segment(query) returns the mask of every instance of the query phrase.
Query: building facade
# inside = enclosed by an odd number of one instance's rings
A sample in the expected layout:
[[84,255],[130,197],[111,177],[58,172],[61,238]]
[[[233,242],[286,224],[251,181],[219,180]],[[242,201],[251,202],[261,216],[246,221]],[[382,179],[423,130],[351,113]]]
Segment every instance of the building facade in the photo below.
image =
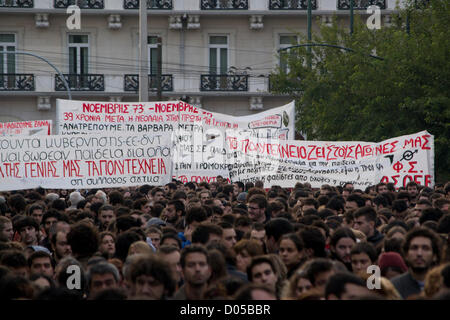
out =
[[[55,120],[55,98],[68,98],[67,91],[61,78],[49,64],[38,57],[11,52],[20,51],[36,55],[45,59],[60,71],[70,85],[73,99],[99,101],[138,101],[139,74],[139,0],[0,0],[0,121]],[[269,73],[279,65],[278,49],[291,45],[297,33],[307,34],[307,0],[148,0],[148,45],[149,101],[157,101],[158,47],[158,37],[162,48],[160,78],[163,100],[181,99],[209,110],[239,116],[261,111],[286,104],[292,98],[270,93]],[[317,31],[320,23],[329,23],[334,14],[345,23],[349,23],[349,0],[312,0],[313,33]],[[381,7],[382,24],[388,24],[397,4],[395,0],[354,0],[355,14],[368,15],[365,9],[370,5],[375,4]],[[80,7],[80,23],[77,29],[74,12],[66,9],[74,4]]]

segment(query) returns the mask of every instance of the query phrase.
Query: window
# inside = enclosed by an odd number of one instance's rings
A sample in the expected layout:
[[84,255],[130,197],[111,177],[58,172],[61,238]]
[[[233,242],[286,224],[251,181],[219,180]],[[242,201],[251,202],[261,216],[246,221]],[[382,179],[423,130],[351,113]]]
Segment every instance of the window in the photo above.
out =
[[228,68],[228,36],[209,36],[209,64],[210,74],[220,74],[224,75],[227,74]]
[[[15,76],[6,77],[5,74],[16,74],[16,57],[14,53],[8,53],[16,51],[16,40],[14,34],[0,34],[0,86],[2,87],[6,85],[8,87],[14,87]],[[5,79],[9,83],[5,84]]]
[[0,34],[0,74],[9,73],[14,74],[16,71],[16,63],[15,54],[9,53],[7,52],[13,52],[16,50],[15,35],[13,34]]
[[149,72],[152,76],[157,74],[158,52],[158,36],[148,36],[148,49],[149,65],[150,69]]
[[89,73],[89,42],[88,35],[69,35],[69,74],[78,74],[83,75]]
[[[296,35],[280,35],[279,49],[287,48],[293,46],[293,45],[298,43],[298,39]],[[287,61],[287,54],[289,54],[289,50],[284,50],[286,51],[281,51],[279,55],[280,57],[280,67],[281,71],[285,73],[289,73],[289,67]]]

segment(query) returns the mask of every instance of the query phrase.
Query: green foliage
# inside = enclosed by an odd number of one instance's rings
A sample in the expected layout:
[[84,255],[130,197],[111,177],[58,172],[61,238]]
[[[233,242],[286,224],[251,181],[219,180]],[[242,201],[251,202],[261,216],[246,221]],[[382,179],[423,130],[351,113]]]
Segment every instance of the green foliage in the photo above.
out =
[[[313,36],[313,43],[331,44],[351,48],[353,52],[327,47],[312,47],[311,68],[308,67],[309,55],[306,47],[292,49],[282,57],[289,66],[288,74],[279,70],[271,75],[271,85],[274,92],[292,95],[297,100],[297,128],[307,134],[308,139],[327,140],[350,140],[379,141],[393,137],[426,130],[435,136],[435,163],[437,182],[450,180],[450,60],[448,56],[450,49],[450,0],[435,0],[419,8],[413,2],[395,16],[390,27],[383,26],[378,30],[369,30],[364,21],[360,21],[355,14],[354,33],[350,36],[348,26],[339,26],[336,17],[331,27],[321,25],[320,33]],[[409,35],[404,28],[409,15],[410,29]],[[373,59],[370,54],[383,58],[383,60]],[[308,42],[300,35],[303,44]]]

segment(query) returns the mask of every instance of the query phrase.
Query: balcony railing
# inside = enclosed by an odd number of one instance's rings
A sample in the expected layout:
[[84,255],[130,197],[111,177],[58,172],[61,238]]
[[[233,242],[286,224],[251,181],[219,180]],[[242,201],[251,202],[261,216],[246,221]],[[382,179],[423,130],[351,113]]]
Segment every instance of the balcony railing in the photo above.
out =
[[33,8],[34,6],[34,1],[32,0],[0,0],[0,7],[19,8]]
[[[77,91],[104,91],[105,89],[104,75],[98,74],[65,74],[63,75],[69,85],[70,90]],[[67,90],[63,80],[58,76],[60,75],[55,75],[55,91],[65,91]]]
[[[171,0],[147,0],[147,9],[160,10],[171,10],[173,7],[173,1]],[[139,0],[124,0],[124,9],[139,9],[140,4]]]
[[[386,0],[353,0],[353,8],[356,10],[364,10],[368,8],[369,6],[374,5],[378,6],[381,9],[386,9]],[[338,0],[338,5],[337,5],[339,10],[349,10],[350,8],[350,1],[352,0]]]
[[34,74],[0,74],[0,91],[34,91],[35,87]]
[[247,10],[249,9],[248,0],[201,0],[201,10]]
[[222,75],[211,74],[207,75],[201,75],[200,91],[248,91],[248,75]]
[[72,5],[76,5],[81,9],[104,9],[104,0],[54,0],[54,8],[66,8]]
[[[124,91],[139,91],[139,76],[135,74],[131,75],[124,75]],[[161,75],[161,91],[173,91],[173,79],[172,75]],[[148,75],[149,83],[149,90],[153,91],[157,91],[157,79],[156,75]]]
[[[269,9],[272,10],[307,10],[308,0],[270,0],[269,3]],[[315,0],[311,0],[311,9],[313,10],[317,9],[317,1]]]

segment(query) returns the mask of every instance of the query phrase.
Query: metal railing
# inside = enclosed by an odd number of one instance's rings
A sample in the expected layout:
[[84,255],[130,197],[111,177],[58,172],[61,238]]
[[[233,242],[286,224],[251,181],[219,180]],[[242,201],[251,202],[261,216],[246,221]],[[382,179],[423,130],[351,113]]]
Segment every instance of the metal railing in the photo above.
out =
[[249,9],[248,0],[201,0],[200,7],[201,5],[201,10],[247,10]]
[[210,74],[206,75],[201,75],[200,91],[248,91],[248,75],[227,75]]
[[0,91],[35,91],[35,80],[33,74],[0,74]]
[[[169,10],[173,9],[173,1],[171,0],[147,0],[147,9],[160,10]],[[124,6],[123,4],[124,9],[139,9],[139,0],[124,0]]]
[[[269,0],[269,10],[307,10],[308,2],[308,0]],[[317,1],[315,0],[311,0],[311,9],[313,10],[317,9]]]
[[[69,86],[70,90],[77,91],[105,91],[105,86],[104,75],[100,74],[65,74],[63,75]],[[55,75],[55,91],[67,91],[63,81],[59,75]]]
[[0,0],[0,7],[19,8],[34,8],[34,1],[32,0]]
[[[135,74],[129,74],[124,76],[124,91],[139,91],[139,75]],[[161,75],[161,91],[173,91],[173,75]],[[149,85],[149,90],[156,91],[158,86],[157,79],[156,75],[148,75],[149,81],[148,80]]]
[[66,8],[72,5],[76,5],[81,9],[104,9],[104,0],[54,0],[54,8]]
[[[378,6],[381,9],[386,9],[386,0],[353,0],[353,9],[356,10],[364,10],[368,8],[369,6],[374,5]],[[352,0],[338,0],[337,7],[340,10],[349,10],[350,8],[350,1]]]

